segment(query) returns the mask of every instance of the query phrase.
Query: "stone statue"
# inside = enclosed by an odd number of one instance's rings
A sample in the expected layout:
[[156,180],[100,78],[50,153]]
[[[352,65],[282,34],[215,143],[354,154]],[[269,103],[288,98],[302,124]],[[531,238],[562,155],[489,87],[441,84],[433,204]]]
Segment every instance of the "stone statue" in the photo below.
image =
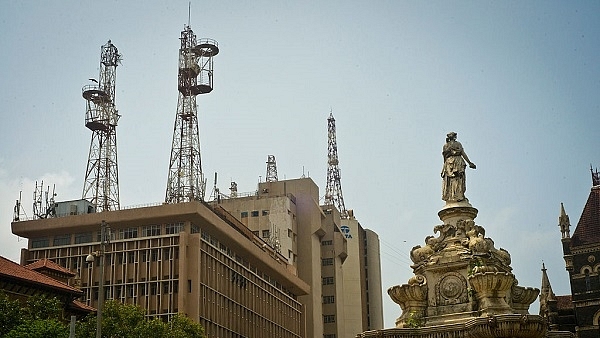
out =
[[441,172],[441,176],[443,180],[442,195],[442,200],[449,202],[458,202],[466,200],[465,194],[466,188],[466,178],[465,173],[466,165],[465,161],[468,163],[470,168],[476,169],[476,165],[470,161],[460,142],[456,141],[457,134],[454,131],[447,134],[446,142],[443,148],[442,154],[444,159],[444,164]]

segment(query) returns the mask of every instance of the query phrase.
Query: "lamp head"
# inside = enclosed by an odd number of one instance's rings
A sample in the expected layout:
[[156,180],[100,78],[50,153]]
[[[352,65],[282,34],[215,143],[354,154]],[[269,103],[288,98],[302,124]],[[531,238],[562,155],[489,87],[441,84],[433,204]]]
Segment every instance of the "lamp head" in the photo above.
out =
[[95,261],[95,257],[94,255],[90,253],[86,258],[86,262],[89,263],[91,263]]

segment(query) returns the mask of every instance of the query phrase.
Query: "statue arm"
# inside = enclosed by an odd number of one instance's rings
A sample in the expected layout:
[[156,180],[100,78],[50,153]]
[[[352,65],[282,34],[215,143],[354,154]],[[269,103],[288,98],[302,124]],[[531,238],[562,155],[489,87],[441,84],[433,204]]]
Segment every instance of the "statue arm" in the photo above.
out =
[[476,169],[476,165],[472,162],[471,162],[463,148],[462,152],[462,156],[469,165],[470,168],[475,169]]

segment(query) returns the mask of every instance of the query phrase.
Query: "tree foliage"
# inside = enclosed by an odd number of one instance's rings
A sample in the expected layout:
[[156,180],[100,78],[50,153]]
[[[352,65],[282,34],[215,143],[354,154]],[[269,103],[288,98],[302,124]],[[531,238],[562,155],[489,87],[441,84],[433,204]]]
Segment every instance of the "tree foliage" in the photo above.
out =
[[30,297],[23,308],[18,301],[11,301],[5,294],[0,292],[0,336],[8,338],[42,338],[49,337],[66,338],[69,334],[68,326],[63,321],[62,314],[63,314],[61,302],[55,298],[50,298],[43,295],[38,295]]
[[[169,338],[173,337],[184,338],[205,338],[204,331],[201,325],[194,322],[186,316],[179,314],[173,316],[169,322],[164,322],[157,318],[149,320],[145,318],[145,314],[144,310],[134,305],[121,303],[117,301],[110,300],[105,303],[102,318],[102,338],[109,338],[117,337],[122,338],[141,338],[145,337],[162,338]],[[96,326],[96,315],[88,315],[84,320],[78,323],[76,330],[76,336],[79,338],[86,338],[95,336]]]

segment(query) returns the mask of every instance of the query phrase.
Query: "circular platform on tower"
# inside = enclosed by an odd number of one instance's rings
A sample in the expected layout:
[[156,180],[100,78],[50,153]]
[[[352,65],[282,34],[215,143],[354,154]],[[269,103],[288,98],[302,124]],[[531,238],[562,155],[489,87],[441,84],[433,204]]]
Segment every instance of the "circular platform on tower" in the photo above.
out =
[[109,102],[110,98],[108,94],[104,91],[100,89],[97,85],[87,85],[82,88],[82,97],[88,101],[91,101],[95,103],[105,102]]
[[219,53],[218,42],[212,39],[200,39],[199,44],[195,46],[194,51],[198,56],[209,57],[211,57],[216,55]]

